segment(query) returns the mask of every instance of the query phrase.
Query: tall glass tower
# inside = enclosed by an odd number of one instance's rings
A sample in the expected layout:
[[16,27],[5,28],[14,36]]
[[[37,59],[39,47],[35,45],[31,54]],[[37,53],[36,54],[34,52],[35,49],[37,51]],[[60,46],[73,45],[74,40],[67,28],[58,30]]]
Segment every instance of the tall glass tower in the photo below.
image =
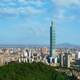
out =
[[50,32],[50,56],[54,58],[56,57],[56,41],[55,36],[56,38],[55,34],[56,36],[55,31],[55,23],[54,25],[53,21],[51,21]]

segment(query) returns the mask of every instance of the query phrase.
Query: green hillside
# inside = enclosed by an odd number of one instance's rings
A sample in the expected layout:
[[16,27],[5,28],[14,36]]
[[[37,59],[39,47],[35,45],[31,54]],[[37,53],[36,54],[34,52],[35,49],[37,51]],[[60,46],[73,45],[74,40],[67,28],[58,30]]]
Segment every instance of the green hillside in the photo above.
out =
[[42,63],[30,63],[32,64],[28,63],[22,63],[18,64],[20,63],[14,63],[16,64],[11,64],[0,67],[0,80],[65,80],[63,75],[62,75],[58,72],[57,72],[52,68],[54,67],[51,67]]

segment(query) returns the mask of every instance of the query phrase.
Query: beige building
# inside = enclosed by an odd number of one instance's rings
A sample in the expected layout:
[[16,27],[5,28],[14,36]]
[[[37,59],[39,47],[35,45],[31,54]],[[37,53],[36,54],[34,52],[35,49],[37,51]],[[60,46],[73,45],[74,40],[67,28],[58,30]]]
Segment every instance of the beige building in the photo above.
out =
[[18,61],[19,55],[18,53],[10,53],[10,49],[8,48],[4,48],[6,49],[0,49],[0,65],[8,64],[10,62],[14,61]]

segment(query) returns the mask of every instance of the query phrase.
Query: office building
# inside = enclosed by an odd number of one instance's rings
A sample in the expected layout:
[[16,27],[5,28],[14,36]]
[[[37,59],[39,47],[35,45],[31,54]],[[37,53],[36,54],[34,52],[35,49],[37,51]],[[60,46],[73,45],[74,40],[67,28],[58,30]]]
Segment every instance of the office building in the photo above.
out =
[[56,43],[55,36],[55,26],[52,20],[50,28],[50,56],[55,58],[56,56],[56,51],[55,44],[56,44],[55,41]]

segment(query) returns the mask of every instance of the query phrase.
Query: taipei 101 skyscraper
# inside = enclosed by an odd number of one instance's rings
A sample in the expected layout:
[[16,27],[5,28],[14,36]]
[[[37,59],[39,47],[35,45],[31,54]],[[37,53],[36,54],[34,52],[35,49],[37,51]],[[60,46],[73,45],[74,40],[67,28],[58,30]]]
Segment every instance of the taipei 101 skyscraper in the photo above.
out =
[[55,28],[55,24],[52,20],[51,22],[50,31],[50,57],[53,57],[55,60],[56,54],[56,37]]

